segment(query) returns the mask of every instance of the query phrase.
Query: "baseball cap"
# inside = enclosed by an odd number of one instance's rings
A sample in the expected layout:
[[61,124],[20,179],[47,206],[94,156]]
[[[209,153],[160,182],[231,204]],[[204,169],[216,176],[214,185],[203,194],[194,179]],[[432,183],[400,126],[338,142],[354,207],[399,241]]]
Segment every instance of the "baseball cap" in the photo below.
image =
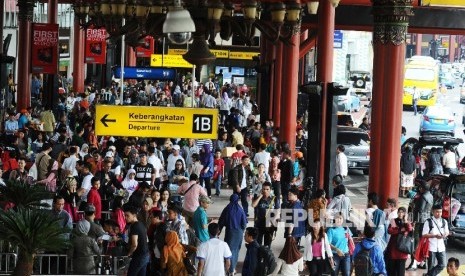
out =
[[116,147],[114,146],[110,146],[108,149],[112,151],[116,151]]
[[205,196],[200,196],[199,201],[200,202],[209,203],[209,204],[211,203],[211,199],[209,197]]
[[302,158],[303,158],[303,153],[299,151],[295,152],[295,158],[299,159]]
[[178,151],[180,150],[180,146],[178,145],[173,145],[173,147],[172,148]]
[[114,157],[114,153],[112,151],[108,151],[105,155],[105,157]]

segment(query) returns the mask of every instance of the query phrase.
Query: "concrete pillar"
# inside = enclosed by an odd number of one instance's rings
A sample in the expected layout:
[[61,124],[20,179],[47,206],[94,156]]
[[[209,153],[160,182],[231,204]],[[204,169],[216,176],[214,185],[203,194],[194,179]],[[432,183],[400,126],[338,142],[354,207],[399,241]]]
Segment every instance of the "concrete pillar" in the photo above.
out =
[[275,88],[274,83],[275,85],[275,79],[274,81],[275,75],[275,59],[276,47],[272,42],[268,41],[266,41],[266,53],[265,62],[269,67],[269,89],[270,93],[269,96],[269,100],[267,103],[269,106],[269,111],[268,118],[272,119],[273,118],[277,116],[273,116],[276,114],[273,109],[274,101],[276,101]]
[[402,93],[392,93],[392,91],[403,91],[403,73],[406,48],[406,39],[409,17],[413,15],[411,4],[406,6],[404,0],[395,0],[388,2],[381,0],[373,0],[374,28],[373,36],[374,52],[374,63],[373,90],[377,92],[373,97],[372,107],[371,148],[369,187],[369,192],[377,192],[380,198],[380,206],[385,207],[388,198],[397,198],[399,193],[400,157],[400,137],[401,133],[403,104],[402,103]]
[[281,119],[280,115],[281,111],[282,80],[283,78],[282,74],[283,70],[283,46],[282,42],[277,42],[276,47],[275,45],[276,50],[275,69],[274,73],[275,77],[274,82],[274,90],[273,113],[273,117],[272,117],[274,124],[275,128],[281,128]]
[[78,23],[78,19],[76,18],[74,23],[73,30],[74,41],[73,42],[73,71],[72,75],[73,81],[73,91],[76,93],[84,93],[85,69],[84,57],[85,47],[85,33],[80,27]]
[[34,3],[26,0],[19,0],[17,5],[19,6],[18,21],[19,28],[18,35],[18,63],[22,69],[18,70],[17,87],[17,110],[19,111],[30,106],[31,98],[31,63],[32,27],[31,23],[32,19]]
[[322,84],[321,101],[321,116],[320,147],[318,177],[318,186],[324,189],[325,181],[329,175],[329,171],[325,166],[330,158],[329,154],[331,145],[327,136],[329,130],[328,128],[329,116],[332,110],[328,110],[328,84],[332,81],[333,77],[332,73],[333,69],[333,58],[334,52],[333,48],[334,40],[335,16],[335,8],[331,5],[330,1],[324,0],[320,0],[318,12],[318,24],[317,45],[318,49],[317,62],[317,73],[316,80]]
[[287,142],[291,150],[295,151],[296,133],[297,111],[298,85],[299,55],[300,37],[299,31],[300,30],[300,26],[295,28],[294,33],[290,39],[290,43],[283,46],[283,52],[282,56],[284,62],[282,71],[284,79],[282,83],[282,90],[286,92],[281,94],[281,112],[280,141]]

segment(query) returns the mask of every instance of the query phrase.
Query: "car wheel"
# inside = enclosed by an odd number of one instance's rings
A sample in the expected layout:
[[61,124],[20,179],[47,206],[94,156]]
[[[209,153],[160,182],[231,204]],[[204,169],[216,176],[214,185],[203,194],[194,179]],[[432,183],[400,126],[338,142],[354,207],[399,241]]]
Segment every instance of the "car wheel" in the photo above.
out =
[[364,175],[369,175],[369,169],[364,169],[363,172]]

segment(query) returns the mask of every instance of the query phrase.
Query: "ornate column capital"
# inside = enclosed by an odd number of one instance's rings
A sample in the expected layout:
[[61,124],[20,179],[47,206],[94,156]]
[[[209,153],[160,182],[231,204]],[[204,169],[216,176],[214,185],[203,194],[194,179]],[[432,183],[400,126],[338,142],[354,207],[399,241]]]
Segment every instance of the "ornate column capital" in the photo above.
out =
[[26,21],[32,21],[33,19],[33,10],[35,6],[35,4],[34,0],[18,0],[17,6],[19,7],[18,16],[19,20]]
[[372,12],[374,19],[373,42],[375,43],[400,45],[405,43],[409,19],[413,15],[413,6],[412,4],[413,0],[372,0],[373,6]]

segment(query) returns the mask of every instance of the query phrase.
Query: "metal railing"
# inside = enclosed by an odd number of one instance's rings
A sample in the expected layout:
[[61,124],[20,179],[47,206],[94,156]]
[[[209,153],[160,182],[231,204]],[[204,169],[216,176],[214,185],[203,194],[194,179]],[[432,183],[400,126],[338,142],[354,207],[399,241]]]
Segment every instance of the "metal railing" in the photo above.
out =
[[[73,274],[73,266],[72,259],[69,259],[66,254],[47,254],[37,254],[34,260],[33,269],[33,275],[62,275]],[[119,257],[107,255],[95,255],[95,274],[102,275],[126,275],[125,272],[127,270],[130,259],[127,257]],[[18,258],[17,253],[9,252],[0,253],[0,275],[10,275],[13,271],[17,263]]]

